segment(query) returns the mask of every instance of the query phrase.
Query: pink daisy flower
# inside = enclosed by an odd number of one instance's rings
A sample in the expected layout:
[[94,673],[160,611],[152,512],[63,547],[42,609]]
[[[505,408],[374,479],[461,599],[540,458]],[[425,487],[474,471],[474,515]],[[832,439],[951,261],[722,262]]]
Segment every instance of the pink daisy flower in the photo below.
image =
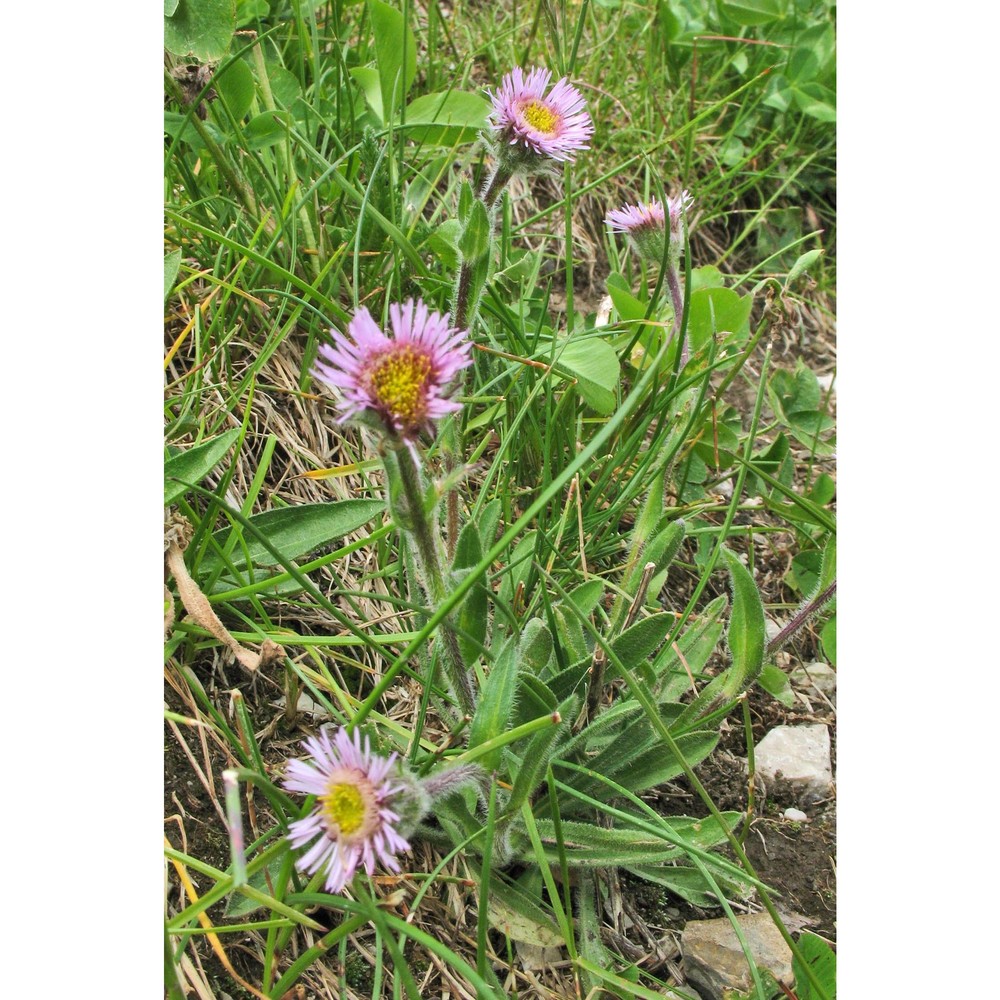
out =
[[521,68],[517,67],[504,76],[497,92],[488,92],[494,107],[489,118],[491,127],[506,144],[524,149],[532,154],[549,157],[558,161],[573,160],[578,150],[589,148],[587,140],[593,134],[594,128],[581,94],[565,78],[561,79],[545,94],[552,73],[546,69],[536,68],[525,74]]
[[625,234],[641,255],[654,260],[662,259],[664,247],[663,242],[669,214],[669,225],[672,248],[679,254],[683,247],[683,215],[693,203],[691,195],[686,190],[676,197],[667,199],[666,210],[660,200],[654,199],[649,203],[627,204],[620,209],[609,211],[605,221],[611,230]]
[[429,311],[423,302],[410,299],[404,305],[393,304],[388,307],[393,336],[388,336],[376,325],[367,308],[359,309],[348,326],[348,336],[332,330],[333,346],[321,345],[313,374],[343,392],[338,422],[343,422],[367,410],[374,411],[390,431],[412,442],[423,427],[446,414],[461,409],[460,404],[445,397],[446,387],[458,372],[472,363],[467,331],[449,327],[449,315]]
[[295,849],[316,841],[297,862],[297,869],[312,874],[324,869],[326,873],[326,889],[331,892],[340,892],[362,864],[369,875],[374,872],[376,861],[393,873],[401,870],[394,854],[409,850],[410,845],[396,830],[401,817],[393,810],[394,800],[404,789],[404,784],[393,784],[389,777],[398,756],[394,753],[386,759],[372,754],[367,736],[362,744],[358,731],[352,739],[342,727],[331,740],[326,731],[302,744],[312,757],[314,764],[294,760],[289,763],[284,783],[285,788],[318,797],[313,811],[305,818],[291,823],[288,838]]

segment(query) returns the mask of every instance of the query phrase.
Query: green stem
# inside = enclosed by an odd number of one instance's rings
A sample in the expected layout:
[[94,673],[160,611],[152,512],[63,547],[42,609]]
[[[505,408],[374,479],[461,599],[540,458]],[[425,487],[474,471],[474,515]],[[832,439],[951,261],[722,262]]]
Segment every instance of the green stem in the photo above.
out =
[[[428,519],[418,465],[408,447],[398,447],[394,452],[408,509],[404,518],[397,518],[397,523],[405,523],[416,546],[422,581],[432,607],[439,607],[449,596],[445,576],[441,566],[439,539],[432,521]],[[465,714],[472,715],[475,710],[475,697],[470,675],[463,660],[456,633],[447,620],[441,623],[440,630],[442,659],[452,688]]]

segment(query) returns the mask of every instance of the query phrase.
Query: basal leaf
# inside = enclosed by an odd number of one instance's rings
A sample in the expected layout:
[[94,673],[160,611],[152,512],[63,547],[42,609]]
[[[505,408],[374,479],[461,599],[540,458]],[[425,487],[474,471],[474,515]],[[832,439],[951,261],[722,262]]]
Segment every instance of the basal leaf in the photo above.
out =
[[[385,505],[382,500],[364,499],[349,499],[340,501],[306,504],[266,511],[251,516],[247,519],[287,560],[293,560],[335,541],[366,524],[384,510]],[[264,566],[276,565],[275,558],[258,540],[248,534],[244,544],[235,544],[229,558],[239,571],[247,567],[247,553],[252,564]],[[210,572],[223,566],[223,560],[216,550],[208,550],[200,566]],[[234,528],[218,530],[213,536],[220,549],[225,549]]]
[[236,27],[236,11],[235,0],[178,0],[173,12],[164,18],[164,46],[169,52],[179,56],[193,56],[203,62],[211,62],[219,59],[227,53]]
[[[187,483],[196,484],[212,470],[238,438],[241,432],[240,428],[234,428],[217,437],[204,442],[167,459],[164,464],[165,490],[164,506],[169,506],[182,496],[187,488]],[[171,481],[173,478],[182,482]]]

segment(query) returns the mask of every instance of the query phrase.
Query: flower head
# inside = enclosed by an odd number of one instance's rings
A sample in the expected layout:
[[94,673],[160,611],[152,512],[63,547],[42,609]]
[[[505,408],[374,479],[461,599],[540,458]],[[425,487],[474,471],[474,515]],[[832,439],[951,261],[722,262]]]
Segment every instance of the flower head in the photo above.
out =
[[352,739],[342,727],[331,739],[326,731],[302,744],[312,757],[314,765],[296,760],[289,762],[284,784],[285,788],[317,796],[315,807],[306,818],[291,823],[288,838],[294,848],[316,841],[297,863],[298,869],[309,873],[325,870],[327,891],[340,892],[361,865],[372,875],[377,860],[390,871],[399,872],[401,868],[394,855],[409,848],[409,844],[398,832],[400,817],[394,809],[399,808],[397,801],[405,790],[405,782],[395,780],[389,773],[398,771],[395,753],[387,758],[372,755],[367,735],[362,742],[356,729]]
[[509,152],[528,154],[523,165],[537,156],[548,157],[559,161],[574,160],[577,150],[589,148],[587,141],[595,130],[580,92],[563,77],[545,94],[552,73],[546,69],[536,68],[525,74],[521,68],[517,67],[503,77],[500,88],[494,93],[489,93],[493,106],[490,116],[490,125],[502,144],[512,148]]
[[321,345],[313,374],[342,391],[339,422],[347,420],[366,410],[374,411],[390,431],[412,442],[421,429],[437,418],[461,408],[459,404],[445,397],[445,389],[458,371],[472,363],[467,332],[449,326],[449,315],[429,311],[423,302],[410,299],[403,305],[393,304],[388,307],[393,336],[388,336],[379,329],[366,308],[359,309],[348,326],[348,336],[332,330],[333,346]]
[[656,261],[662,260],[667,220],[669,214],[670,253],[679,255],[683,248],[683,228],[684,214],[694,201],[688,191],[683,191],[679,196],[667,199],[666,210],[660,201],[653,199],[650,203],[628,204],[617,210],[610,211],[605,221],[612,231],[624,233],[640,256]]

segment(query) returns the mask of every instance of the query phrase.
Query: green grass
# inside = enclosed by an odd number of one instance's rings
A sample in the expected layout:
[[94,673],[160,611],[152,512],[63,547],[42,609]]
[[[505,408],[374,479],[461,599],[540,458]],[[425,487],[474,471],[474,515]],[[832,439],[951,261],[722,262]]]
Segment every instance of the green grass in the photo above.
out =
[[[576,662],[600,651],[619,683],[613,701],[698,790],[692,767],[711,749],[706,733],[732,708],[754,633],[736,620],[758,607],[782,623],[831,577],[834,530],[832,397],[815,379],[830,372],[836,257],[832,4],[516,3],[400,6],[417,54],[395,43],[392,15],[369,3],[240,3],[241,29],[200,87],[203,105],[181,103],[184,73],[167,74],[165,437],[174,484],[169,497],[194,529],[183,559],[234,639],[256,650],[268,638],[284,651],[253,675],[224,659],[219,639],[191,619],[178,622],[166,644],[172,746],[167,772],[196,761],[211,805],[191,828],[188,850],[171,831],[167,946],[185,978],[228,990],[235,974],[266,996],[279,997],[296,984],[346,995],[438,996],[443,968],[474,994],[504,995],[493,966],[517,966],[516,933],[557,935],[571,963],[546,985],[557,993],[603,985],[623,996],[659,995],[656,977],[609,953],[569,885],[588,864],[571,842],[595,816],[656,843],[630,866],[647,874],[668,855],[687,866],[689,898],[732,897],[756,884],[734,834],[727,834],[735,863],[679,834],[681,819],[656,815],[616,777],[582,778],[567,755],[523,779],[543,728],[493,733],[506,782],[530,792],[516,818],[485,807],[448,820],[405,864],[406,877],[356,878],[350,900],[294,872],[282,835],[301,807],[276,780],[316,720],[293,709],[304,692],[332,722],[360,724],[422,772],[485,751],[463,742],[486,723],[449,734],[446,690],[434,678],[435,630],[485,589],[493,623],[482,666],[500,670],[502,641],[540,619],[554,646],[538,677],[555,690]],[[454,588],[437,607],[427,607],[391,509],[350,507],[352,500],[383,501],[387,481],[368,438],[335,422],[334,397],[309,374],[318,346],[362,304],[380,321],[389,303],[415,295],[442,312],[452,307],[461,187],[489,166],[473,126],[435,131],[420,122],[421,96],[449,92],[478,95],[516,65],[547,65],[580,86],[597,129],[589,149],[563,170],[512,185],[498,212],[498,257],[472,330],[476,355],[456,423],[444,422],[425,463],[478,536]],[[641,263],[602,224],[609,208],[686,189],[695,197],[685,264],[693,361],[682,371],[667,337],[673,310],[658,266]],[[224,832],[221,771],[228,766],[242,775],[249,883],[243,886],[196,830],[204,822]],[[716,647],[730,667],[684,717],[690,684],[672,645],[686,649],[701,689],[713,682],[703,668]],[[641,566],[682,519],[685,528],[640,591]],[[321,504],[281,531],[259,514]],[[508,866],[493,854],[505,823],[516,833]],[[721,844],[731,826],[704,792]],[[237,953],[226,941],[233,921],[250,945]],[[452,924],[467,907],[474,917],[460,941]],[[595,839],[592,854],[614,868],[612,848]],[[444,481],[459,448],[469,470]],[[607,323],[596,320],[606,290],[615,299]],[[534,720],[521,697],[509,724]],[[376,67],[391,65],[405,85],[402,92]],[[460,111],[472,123],[479,107],[473,100]],[[204,444],[229,431],[221,451]],[[515,977],[517,996],[537,995]]]

